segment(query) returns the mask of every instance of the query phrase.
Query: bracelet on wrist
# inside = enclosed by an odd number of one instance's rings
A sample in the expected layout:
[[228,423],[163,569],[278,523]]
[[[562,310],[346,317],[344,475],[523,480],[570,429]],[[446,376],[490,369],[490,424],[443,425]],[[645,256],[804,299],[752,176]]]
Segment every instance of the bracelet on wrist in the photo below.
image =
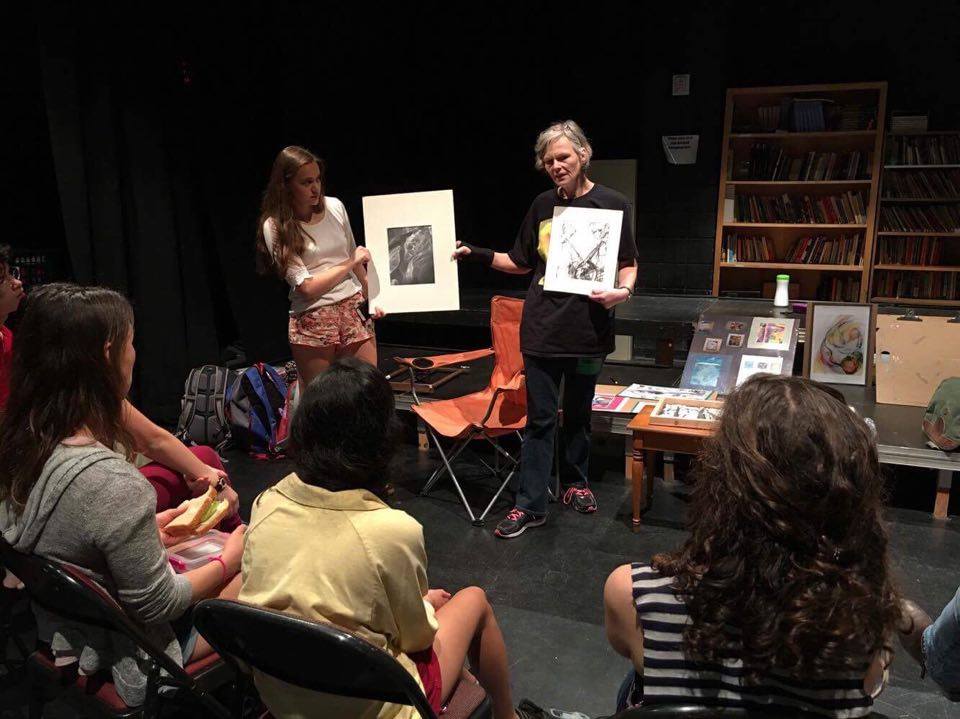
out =
[[227,574],[228,574],[226,565],[220,554],[216,556],[211,558],[210,563],[216,562],[220,564],[221,568],[222,577],[221,578],[221,584],[226,584],[227,580]]
[[633,289],[628,286],[624,285],[620,286],[619,285],[616,289],[620,290],[618,289],[626,290],[628,294],[628,298],[633,296],[634,294]]

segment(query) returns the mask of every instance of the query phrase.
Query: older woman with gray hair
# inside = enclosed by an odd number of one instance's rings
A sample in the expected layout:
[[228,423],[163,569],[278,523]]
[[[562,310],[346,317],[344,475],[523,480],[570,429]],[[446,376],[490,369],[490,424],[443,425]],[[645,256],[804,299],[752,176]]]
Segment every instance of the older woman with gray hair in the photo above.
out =
[[631,297],[637,273],[635,237],[625,215],[621,228],[616,285],[614,290],[594,291],[590,296],[548,291],[543,286],[555,206],[627,211],[627,200],[620,193],[590,180],[587,173],[593,150],[582,129],[573,119],[551,125],[538,136],[535,147],[536,169],[543,169],[555,186],[535,198],[520,228],[513,248],[505,253],[460,242],[454,256],[457,260],[477,262],[510,274],[532,274],[521,323],[521,345],[526,369],[527,415],[516,505],[498,525],[495,534],[506,539],[518,536],[528,528],[545,524],[558,411],[562,405],[564,419],[561,434],[561,480],[566,486],[562,501],[582,513],[595,513],[598,504],[588,484],[591,406],[597,380],[605,356],[614,349],[614,307]]

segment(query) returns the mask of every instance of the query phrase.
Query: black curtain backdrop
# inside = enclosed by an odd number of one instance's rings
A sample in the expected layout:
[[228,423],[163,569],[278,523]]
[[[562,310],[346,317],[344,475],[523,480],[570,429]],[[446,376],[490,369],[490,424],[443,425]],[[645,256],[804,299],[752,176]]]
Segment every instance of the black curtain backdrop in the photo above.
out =
[[108,286],[124,293],[133,302],[136,318],[137,371],[133,398],[152,416],[167,421],[176,416],[186,368],[219,355],[213,296],[223,288],[213,286],[192,189],[195,184],[186,153],[174,150],[181,113],[174,96],[177,87],[138,55],[126,64],[118,57],[135,46],[133,42],[119,46],[119,54],[104,54],[91,29],[61,6],[60,13],[40,19],[41,58],[50,136],[67,244],[76,282]]

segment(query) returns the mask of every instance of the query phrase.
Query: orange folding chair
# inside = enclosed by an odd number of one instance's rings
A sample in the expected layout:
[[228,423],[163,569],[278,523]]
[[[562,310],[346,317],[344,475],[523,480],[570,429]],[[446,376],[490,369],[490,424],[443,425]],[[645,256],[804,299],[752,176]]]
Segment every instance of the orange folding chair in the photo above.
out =
[[[495,295],[491,301],[491,331],[493,347],[487,350],[417,358],[394,358],[398,362],[411,368],[411,388],[415,403],[412,409],[425,423],[428,435],[438,450],[443,462],[433,473],[421,493],[427,494],[443,476],[448,473],[472,522],[480,526],[519,466],[519,461],[501,446],[497,438],[514,433],[522,440],[520,431],[526,426],[526,399],[523,360],[520,350],[519,330],[524,300]],[[491,355],[495,355],[495,364],[488,386],[481,391],[456,398],[422,403],[416,393],[415,370],[431,369]],[[492,474],[502,479],[501,485],[478,518],[473,511],[453,470],[452,463],[476,439],[485,439],[495,450],[495,462],[493,467],[481,457],[476,457]],[[444,451],[438,435],[454,440],[456,445],[448,452]]]

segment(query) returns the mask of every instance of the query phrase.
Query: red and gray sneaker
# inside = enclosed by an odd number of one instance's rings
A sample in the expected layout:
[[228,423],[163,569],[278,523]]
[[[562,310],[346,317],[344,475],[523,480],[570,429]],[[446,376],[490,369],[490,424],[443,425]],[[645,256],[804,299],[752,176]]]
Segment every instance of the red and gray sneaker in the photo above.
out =
[[597,511],[597,502],[593,493],[588,487],[580,487],[570,486],[563,495],[563,504],[571,504],[575,510],[582,513],[592,513]]
[[504,519],[499,522],[495,531],[495,535],[502,538],[512,538],[518,536],[524,532],[527,528],[540,526],[544,524],[546,520],[545,516],[539,518],[528,512],[516,506],[508,513]]

